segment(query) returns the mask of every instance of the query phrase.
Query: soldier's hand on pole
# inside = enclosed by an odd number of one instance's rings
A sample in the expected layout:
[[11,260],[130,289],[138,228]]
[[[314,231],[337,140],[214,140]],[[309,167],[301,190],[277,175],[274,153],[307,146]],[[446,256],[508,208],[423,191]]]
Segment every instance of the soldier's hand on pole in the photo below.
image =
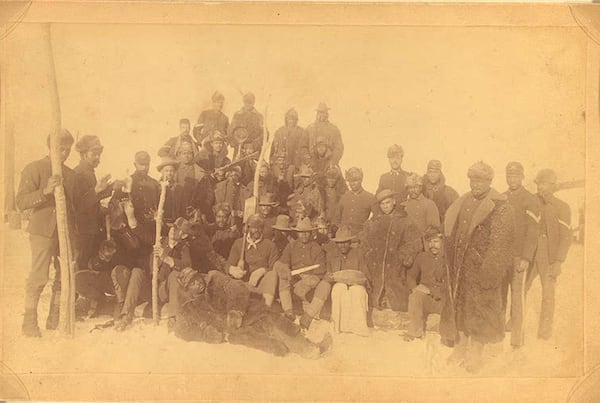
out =
[[529,262],[527,260],[523,259],[521,259],[517,268],[517,272],[520,273],[521,273],[527,270],[529,266]]
[[45,188],[44,187],[43,192],[45,195],[49,195],[53,193],[55,188],[60,185],[62,184],[62,177],[59,175],[52,175],[49,179],[47,184]]

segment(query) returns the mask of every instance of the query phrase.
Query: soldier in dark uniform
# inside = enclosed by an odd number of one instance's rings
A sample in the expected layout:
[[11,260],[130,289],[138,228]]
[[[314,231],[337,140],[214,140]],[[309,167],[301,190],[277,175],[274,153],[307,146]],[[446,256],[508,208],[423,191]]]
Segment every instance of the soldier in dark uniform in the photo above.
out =
[[176,183],[175,178],[179,162],[168,157],[165,157],[157,167],[157,169],[161,174],[161,180],[167,182],[163,216],[163,235],[167,233],[169,224],[173,224],[177,218],[186,217],[186,208],[184,196],[184,190],[182,186]]
[[[155,221],[154,217],[158,204],[160,196],[160,183],[148,175],[151,159],[149,154],[144,151],[140,151],[135,154],[134,161],[135,172],[131,176],[131,191],[130,195],[134,210],[135,217],[139,227],[144,233],[143,237],[149,245],[153,245],[155,236]],[[149,256],[151,249],[146,251]]]
[[[218,169],[231,163],[231,161],[227,156],[227,148],[223,134],[215,130],[209,136],[204,142],[204,147],[209,153],[209,158],[211,162],[211,167],[215,172],[215,176],[219,182],[225,178],[220,175],[225,173]],[[199,155],[195,158],[198,164]]]
[[346,171],[346,179],[350,186],[350,190],[342,195],[332,220],[337,226],[347,226],[351,229],[353,236],[362,231],[364,224],[372,214],[376,201],[375,196],[363,189],[362,185],[363,177],[363,173],[361,168],[353,167]]
[[376,193],[379,193],[385,189],[388,189],[395,193],[395,199],[398,204],[401,203],[407,199],[406,178],[407,180],[408,173],[401,168],[404,154],[403,148],[395,143],[394,145],[390,146],[387,153],[391,169],[390,171],[381,175]]
[[233,166],[228,171],[226,180],[218,183],[215,190],[215,198],[217,203],[222,203],[224,202],[230,205],[232,209],[232,214],[234,218],[234,222],[241,228],[242,219],[244,210],[245,200],[251,196],[251,192],[247,187],[242,185],[240,181],[241,175],[241,168],[238,166]]
[[423,195],[429,199],[434,201],[438,209],[440,217],[440,223],[444,222],[445,213],[447,209],[459,196],[457,192],[451,187],[446,184],[446,180],[442,170],[442,163],[437,160],[430,160],[427,166],[427,171],[423,178]]
[[231,216],[231,207],[226,203],[220,203],[214,206],[215,214],[215,222],[208,225],[207,230],[214,250],[225,259],[227,259],[234,241],[241,236],[241,233],[237,227],[233,222]]
[[515,349],[523,345],[524,338],[523,331],[523,323],[525,304],[525,280],[527,270],[532,262],[537,245],[539,214],[539,202],[537,198],[523,187],[524,171],[523,166],[518,162],[510,162],[506,168],[506,179],[509,188],[504,194],[508,197],[508,202],[513,208],[515,214],[514,261],[504,281],[502,291],[504,312],[506,310],[508,289],[510,285],[511,299],[510,322],[511,338],[511,344]]
[[285,159],[286,167],[292,166],[299,167],[300,163],[300,155],[299,150],[303,148],[308,150],[308,138],[303,128],[298,125],[298,114],[294,108],[292,108],[286,112],[284,125],[275,131],[271,153],[272,160],[275,155],[283,155]]
[[212,103],[212,109],[202,111],[198,119],[196,127],[194,129],[194,135],[198,143],[201,144],[208,134],[216,130],[226,135],[229,125],[229,119],[222,111],[225,99],[224,95],[216,90],[211,99]]
[[[177,136],[171,138],[159,149],[158,154],[159,157],[165,157],[176,158],[176,157],[183,142],[188,143],[195,145],[193,138],[190,134],[190,123],[189,119],[181,119],[179,123],[180,127],[180,134]],[[193,153],[195,154],[198,150],[196,146],[193,146]]]
[[322,137],[329,147],[331,151],[330,161],[332,165],[339,165],[339,162],[343,155],[344,151],[344,146],[340,130],[333,124],[329,120],[329,112],[330,108],[324,103],[320,103],[316,111],[316,121],[308,126],[306,129],[306,133],[308,140],[309,151],[312,153],[317,143],[317,138]]
[[203,222],[206,223],[212,223],[215,221],[213,207],[215,204],[215,189],[218,181],[215,176],[214,170],[209,153],[206,149],[203,149],[196,155],[195,162],[199,169],[204,173],[202,177],[198,182],[197,188],[197,198],[196,203]]
[[[247,140],[255,143],[257,150],[262,146],[263,126],[263,116],[254,107],[255,101],[255,97],[253,93],[246,93],[243,97],[243,107],[235,113],[233,117],[227,133],[230,143],[235,146],[238,146]],[[247,133],[246,134],[236,133],[241,128],[245,129]]]
[[99,163],[103,148],[97,136],[84,135],[77,143],[75,147],[80,154],[81,160],[79,164],[75,169],[75,187],[74,191],[75,221],[77,236],[77,267],[87,267],[87,263],[98,247],[100,241],[104,238],[104,220],[101,211],[100,201],[112,195],[111,178],[110,174],[103,177],[98,182],[94,172]]
[[279,205],[272,193],[267,193],[260,196],[258,202],[259,214],[262,219],[264,223],[263,230],[263,234],[264,238],[269,240],[273,240],[274,235],[272,227],[275,223],[277,218],[277,212],[276,210]]
[[[49,155],[29,164],[23,169],[18,191],[16,195],[16,205],[21,210],[32,210],[28,228],[32,257],[32,267],[26,282],[25,295],[25,311],[22,326],[23,335],[31,337],[40,337],[41,333],[38,326],[37,309],[40,296],[49,278],[49,268],[52,257],[56,271],[49,316],[46,325],[47,329],[57,329],[59,313],[60,287],[59,249],[56,222],[55,203],[53,194],[56,186],[64,185],[67,206],[68,222],[73,223],[74,172],[64,164],[70,153],[74,139],[68,131],[64,130],[59,134],[59,151],[62,167],[62,177],[52,174],[51,161]],[[50,136],[47,141],[50,148]]]
[[543,169],[537,173],[535,181],[537,185],[537,195],[540,204],[539,231],[537,247],[533,261],[534,263],[529,269],[526,282],[526,289],[529,290],[534,279],[539,275],[542,287],[542,302],[538,332],[538,338],[549,340],[552,336],[555,299],[555,290],[557,278],[561,273],[561,267],[566,258],[572,241],[571,222],[571,211],[568,204],[554,196],[557,178],[555,172],[549,169]]
[[[239,163],[240,168],[242,169],[241,182],[244,186],[253,186],[254,177],[256,173],[257,166],[258,154],[256,156],[247,160],[245,160]],[[243,158],[255,153],[255,144],[252,142],[247,142],[242,145],[242,148],[240,158]]]

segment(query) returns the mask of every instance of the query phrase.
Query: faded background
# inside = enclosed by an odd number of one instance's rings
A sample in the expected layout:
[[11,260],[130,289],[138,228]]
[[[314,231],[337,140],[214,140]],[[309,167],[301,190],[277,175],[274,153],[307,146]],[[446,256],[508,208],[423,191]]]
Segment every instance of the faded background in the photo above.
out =
[[[524,28],[520,29],[441,27],[202,26],[54,24],[52,32],[63,124],[75,134],[97,134],[106,147],[98,174],[110,172],[117,178],[132,168],[133,153],[144,148],[154,156],[162,142],[178,133],[178,118],[186,117],[195,122],[201,110],[210,106],[210,96],[217,89],[227,96],[224,111],[230,118],[241,106],[241,92],[255,91],[258,110],[263,114],[268,105],[267,123],[271,132],[283,124],[284,111],[293,106],[298,110],[302,127],[314,121],[316,105],[323,100],[331,107],[330,118],[341,130],[346,147],[342,167],[359,166],[365,171],[365,187],[374,192],[379,175],[389,169],[385,154],[389,144],[400,143],[405,149],[404,169],[424,173],[428,159],[441,159],[449,183],[461,193],[469,189],[465,169],[479,158],[491,164],[497,172],[495,187],[504,191],[504,167],[508,161],[517,160],[525,165],[528,187],[539,168],[554,167],[562,181],[584,178],[584,96],[585,42],[580,29]],[[34,24],[22,24],[11,36],[9,47],[9,94],[16,137],[16,173],[31,159],[45,154],[45,138],[51,124],[47,80],[47,58],[41,28]],[[79,158],[74,151],[68,163],[75,167]]]

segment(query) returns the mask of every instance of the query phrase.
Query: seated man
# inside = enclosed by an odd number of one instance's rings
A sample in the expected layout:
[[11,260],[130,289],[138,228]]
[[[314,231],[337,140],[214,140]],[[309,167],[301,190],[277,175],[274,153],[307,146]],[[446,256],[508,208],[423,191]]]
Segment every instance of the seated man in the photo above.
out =
[[105,299],[106,294],[117,296],[117,303],[114,310],[115,329],[122,332],[132,321],[143,281],[143,271],[139,268],[132,269],[118,263],[119,258],[113,259],[118,246],[111,240],[106,240],[101,243],[98,253],[90,259],[87,270],[80,270],[76,272],[76,290],[79,295],[90,300],[90,309],[88,313],[89,317],[95,317],[99,310],[99,306]]
[[413,265],[407,272],[407,282],[411,291],[408,304],[409,322],[408,330],[404,336],[404,341],[411,341],[417,338],[423,338],[426,326],[427,316],[432,313],[440,314],[443,306],[442,298],[445,294],[444,290],[446,273],[445,258],[443,250],[443,236],[438,227],[429,227],[426,231],[424,237],[426,245],[426,250],[418,254]]
[[303,336],[298,326],[288,321],[281,315],[272,311],[242,283],[220,272],[212,271],[205,275],[188,268],[178,275],[179,296],[182,305],[177,317],[175,328],[175,335],[187,341],[200,341],[214,344],[227,342],[253,348],[279,356],[283,356],[290,352],[298,354],[304,358],[311,359],[318,358],[333,345],[331,337],[328,333],[319,344],[313,343]]
[[221,203],[214,206],[215,216],[215,223],[207,225],[207,233],[209,234],[212,245],[215,251],[225,259],[228,258],[233,244],[236,239],[240,237],[241,234],[236,225],[232,223],[231,216],[231,207],[226,203]]
[[[318,317],[331,291],[331,285],[322,279],[326,272],[326,265],[324,252],[320,245],[313,240],[313,233],[315,229],[308,218],[303,218],[292,230],[298,233],[298,239],[290,242],[275,265],[275,269],[279,277],[279,293],[282,307],[287,318],[294,319],[291,291],[292,284],[294,293],[303,301],[303,314],[300,320],[300,325],[304,328],[308,328],[314,318]],[[291,271],[313,265],[320,265],[316,269],[300,274],[300,280],[293,279]]]
[[171,332],[179,309],[179,303],[177,287],[177,273],[186,268],[192,266],[188,237],[191,227],[190,223],[186,219],[179,217],[169,229],[168,236],[163,238],[160,246],[154,247],[154,255],[158,257],[159,261],[159,271],[158,276],[159,290],[159,299],[163,304],[168,302],[168,327]]
[[244,238],[239,238],[234,242],[229,255],[228,260],[229,267],[227,271],[233,278],[241,280],[247,283],[250,289],[255,292],[263,295],[266,305],[271,306],[273,302],[275,293],[277,286],[277,275],[272,269],[279,256],[278,250],[273,242],[263,237],[264,221],[259,215],[252,215],[247,221],[248,231]]
[[368,337],[369,331],[367,325],[368,297],[366,289],[367,278],[362,270],[366,270],[360,250],[352,247],[353,236],[350,227],[344,226],[337,231],[336,236],[332,240],[335,244],[336,248],[328,248],[326,256],[327,268],[327,278],[335,283],[331,291],[332,309],[332,319],[335,332],[349,332]]

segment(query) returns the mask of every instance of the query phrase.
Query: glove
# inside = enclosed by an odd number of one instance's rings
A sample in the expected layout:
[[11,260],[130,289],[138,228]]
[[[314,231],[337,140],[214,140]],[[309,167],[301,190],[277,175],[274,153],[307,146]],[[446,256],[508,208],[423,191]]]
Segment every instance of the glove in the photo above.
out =
[[243,313],[239,311],[229,311],[227,314],[227,327],[229,331],[238,329],[241,327],[243,318]]
[[244,276],[245,272],[243,269],[237,266],[230,266],[228,271],[231,276],[236,279],[240,279]]
[[259,268],[251,273],[250,276],[248,283],[254,287],[255,287],[259,284],[258,283],[266,273],[266,269],[264,268]]
[[552,263],[550,267],[550,274],[549,272],[550,277],[554,278],[555,280],[561,273],[561,262],[559,261],[555,261],[557,262]]

